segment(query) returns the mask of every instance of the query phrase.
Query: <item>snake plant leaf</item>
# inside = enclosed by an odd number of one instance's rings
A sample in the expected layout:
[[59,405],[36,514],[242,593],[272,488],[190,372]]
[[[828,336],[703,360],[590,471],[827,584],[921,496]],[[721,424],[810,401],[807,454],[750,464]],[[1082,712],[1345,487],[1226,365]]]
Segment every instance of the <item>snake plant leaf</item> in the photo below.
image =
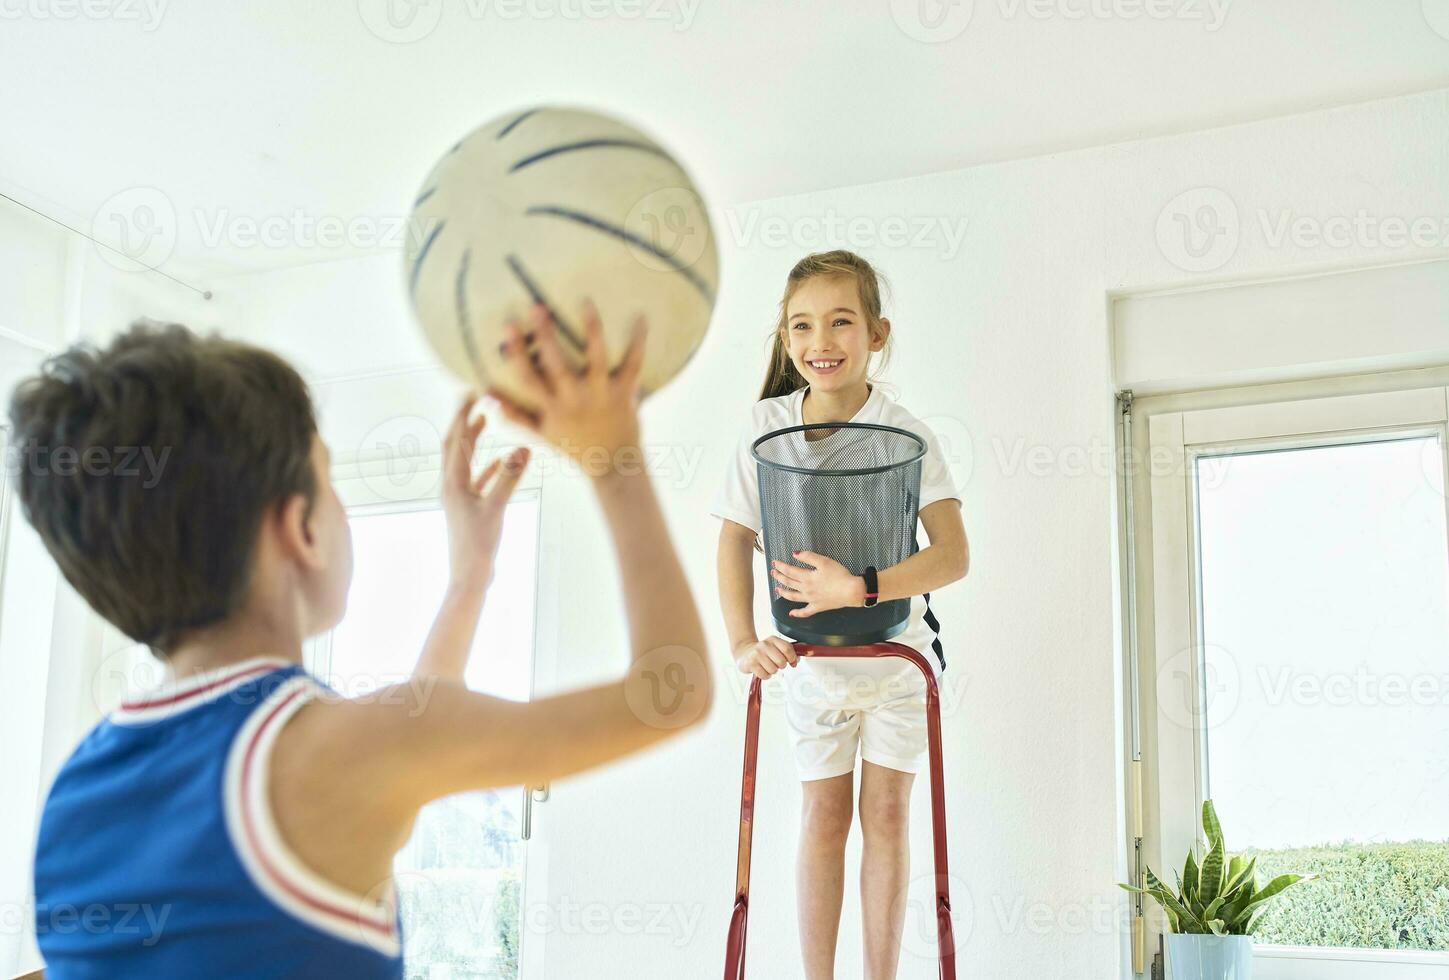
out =
[[1311,880],[1317,877],[1313,875],[1302,875],[1289,873],[1280,875],[1271,880],[1262,890],[1255,893],[1250,901],[1242,910],[1240,915],[1245,915],[1252,912],[1268,900],[1280,893],[1287,888],[1301,881]]
[[1163,891],[1152,893],[1168,916],[1174,923],[1173,932],[1200,934],[1208,932],[1207,928],[1200,919],[1169,892]]
[[1227,879],[1227,884],[1224,889],[1225,892],[1232,890],[1234,879],[1239,876],[1248,863],[1248,858],[1242,855],[1232,855],[1229,863],[1226,877]]
[[1223,917],[1231,923],[1239,923],[1244,917],[1247,906],[1252,902],[1257,890],[1257,882],[1255,873],[1249,872],[1240,883],[1233,898],[1227,904],[1223,911]]
[[1207,931],[1206,927],[1193,912],[1179,901],[1178,897],[1171,892],[1152,871],[1149,867],[1146,872],[1148,885],[1147,890],[1167,910],[1177,915],[1180,920],[1180,924],[1189,927],[1180,931],[1203,933]]
[[1232,858],[1229,869],[1228,882],[1225,888],[1225,893],[1231,896],[1246,883],[1250,884],[1248,891],[1252,891],[1253,874],[1256,867],[1256,856],[1249,860],[1239,855]]
[[1209,799],[1204,801],[1202,809],[1202,824],[1210,844],[1220,851],[1225,850],[1221,825],[1215,811],[1213,802]]
[[1203,829],[1208,842],[1199,860],[1197,843],[1187,854],[1181,877],[1174,871],[1178,889],[1172,890],[1147,867],[1143,886],[1119,884],[1126,891],[1150,896],[1162,907],[1172,933],[1227,935],[1249,935],[1265,910],[1263,905],[1294,884],[1315,879],[1316,875],[1282,874],[1260,889],[1256,874],[1257,858],[1228,854],[1214,807],[1209,799],[1203,805]]
[[1224,855],[1220,834],[1213,842],[1204,857],[1200,871],[1200,884],[1197,897],[1204,906],[1211,905],[1221,892],[1223,882],[1224,864]]

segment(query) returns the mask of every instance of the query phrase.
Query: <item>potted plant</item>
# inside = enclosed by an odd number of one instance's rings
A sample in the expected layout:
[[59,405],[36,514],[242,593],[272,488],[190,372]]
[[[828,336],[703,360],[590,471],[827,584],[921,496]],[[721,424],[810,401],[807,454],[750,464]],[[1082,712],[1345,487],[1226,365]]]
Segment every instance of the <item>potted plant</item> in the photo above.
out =
[[1147,868],[1146,887],[1121,884],[1128,891],[1150,895],[1163,907],[1171,933],[1165,937],[1174,980],[1252,980],[1252,930],[1266,903],[1292,885],[1317,876],[1282,873],[1260,888],[1255,872],[1257,859],[1227,854],[1221,827],[1210,799],[1202,807],[1202,832],[1207,844],[1199,857],[1202,840],[1189,852],[1174,891]]

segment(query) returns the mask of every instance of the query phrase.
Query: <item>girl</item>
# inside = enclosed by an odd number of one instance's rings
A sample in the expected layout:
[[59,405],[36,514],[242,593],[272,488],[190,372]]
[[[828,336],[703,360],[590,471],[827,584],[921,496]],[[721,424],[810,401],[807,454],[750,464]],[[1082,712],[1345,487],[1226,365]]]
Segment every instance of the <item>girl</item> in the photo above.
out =
[[[871,354],[885,355],[892,330],[881,314],[880,281],[871,264],[849,251],[809,254],[791,269],[773,333],[771,362],[760,397],[712,512],[722,519],[718,558],[721,603],[734,659],[740,671],[765,679],[788,666],[786,705],[804,799],[796,880],[801,943],[807,980],[832,980],[843,893],[844,849],[852,821],[856,753],[862,757],[859,805],[863,844],[860,878],[867,980],[893,980],[896,974],[909,871],[907,820],[912,781],[926,759],[925,682],[916,666],[898,657],[869,660],[797,659],[791,640],[778,636],[757,637],[753,612],[753,557],[762,520],[752,442],[765,433],[793,425],[829,422],[879,423],[913,431],[927,441],[918,512],[930,545],[878,575],[879,602],[913,596],[908,627],[893,640],[920,651],[938,673],[945,668],[944,652],[926,594],[966,575],[968,551],[958,495],[931,431],[870,382]],[[794,616],[865,604],[865,580],[830,557],[802,551],[798,564],[772,563],[772,587],[785,598],[806,604]]]

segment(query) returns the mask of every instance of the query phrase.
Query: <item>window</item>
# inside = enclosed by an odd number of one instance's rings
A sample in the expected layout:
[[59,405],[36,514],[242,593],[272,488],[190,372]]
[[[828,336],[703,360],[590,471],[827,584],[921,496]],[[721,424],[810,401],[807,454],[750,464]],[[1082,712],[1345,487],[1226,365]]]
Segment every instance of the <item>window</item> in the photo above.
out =
[[[522,835],[525,801],[522,787],[470,793],[435,801],[420,813],[411,838],[396,858],[395,872],[402,908],[407,977],[458,980],[515,980],[518,968],[525,848]],[[344,620],[310,652],[314,670],[342,693],[357,697],[410,676],[447,582],[447,542],[443,513],[431,501],[426,505],[363,507],[351,511],[354,552],[354,577]],[[507,507],[495,578],[488,594],[465,680],[472,689],[516,700],[528,700],[532,690],[539,502],[537,492],[521,491]]]
[[1214,799],[1231,850],[1257,854],[1261,881],[1283,871],[1314,872],[1321,879],[1283,894],[1255,929],[1263,977],[1417,977],[1425,966],[1449,969],[1449,532],[1446,528],[1445,431],[1449,391],[1437,388],[1150,415],[1152,637],[1141,686],[1155,748],[1152,770],[1160,821],[1152,864],[1176,864],[1192,843],[1201,799]]

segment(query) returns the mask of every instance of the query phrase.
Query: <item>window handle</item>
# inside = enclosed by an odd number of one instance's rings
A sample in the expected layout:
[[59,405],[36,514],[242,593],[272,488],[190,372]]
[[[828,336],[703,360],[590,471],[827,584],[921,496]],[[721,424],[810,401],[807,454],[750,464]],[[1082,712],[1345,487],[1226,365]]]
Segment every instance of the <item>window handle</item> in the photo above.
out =
[[550,788],[548,782],[537,787],[523,786],[523,810],[521,830],[521,840],[526,841],[530,840],[532,835],[533,807],[534,802],[546,802],[549,798]]

